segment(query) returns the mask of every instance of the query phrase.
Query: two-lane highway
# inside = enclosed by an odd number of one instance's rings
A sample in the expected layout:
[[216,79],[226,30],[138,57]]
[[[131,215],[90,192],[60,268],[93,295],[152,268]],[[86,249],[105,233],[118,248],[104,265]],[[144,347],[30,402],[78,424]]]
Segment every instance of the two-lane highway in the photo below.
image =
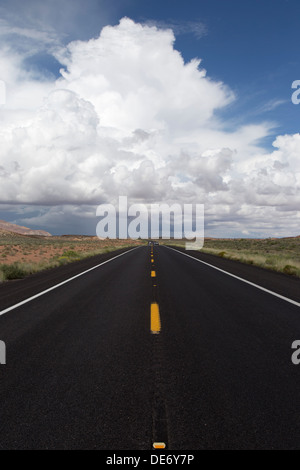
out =
[[[49,291],[0,316],[0,337],[7,345],[7,365],[0,365],[0,449],[116,449],[150,450],[154,441],[165,441],[168,449],[182,450],[199,449],[300,449],[300,368],[291,363],[291,343],[300,337],[300,311],[298,303],[292,303],[169,248],[155,245],[152,257],[149,246],[134,249]],[[0,305],[0,312],[8,308],[9,296],[7,286],[1,285],[0,292],[5,292],[5,304]],[[155,309],[157,316],[154,321],[151,316]],[[17,301],[26,300],[25,293]],[[11,296],[11,305],[16,304]]]

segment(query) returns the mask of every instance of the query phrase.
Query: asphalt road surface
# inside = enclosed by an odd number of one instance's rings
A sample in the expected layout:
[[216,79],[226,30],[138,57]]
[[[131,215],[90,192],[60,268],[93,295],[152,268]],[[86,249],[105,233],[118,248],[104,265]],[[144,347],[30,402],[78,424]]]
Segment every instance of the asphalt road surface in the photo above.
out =
[[[98,257],[20,281],[14,281],[0,285],[0,339],[6,343],[6,364],[0,365],[0,449],[70,449],[151,450],[154,442],[164,442],[168,450],[227,449],[300,449],[300,367],[291,362],[293,340],[300,339],[300,283],[297,279],[207,255],[155,246],[152,255],[148,246]],[[200,262],[185,254],[196,256]]]

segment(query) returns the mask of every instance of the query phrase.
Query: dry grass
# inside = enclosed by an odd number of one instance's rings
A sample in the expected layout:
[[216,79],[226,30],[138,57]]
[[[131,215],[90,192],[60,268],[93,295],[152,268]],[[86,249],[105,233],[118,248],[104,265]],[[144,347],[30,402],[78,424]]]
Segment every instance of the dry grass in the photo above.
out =
[[[203,247],[202,252],[209,253],[222,257],[239,261],[248,264],[259,266],[267,269],[284,273],[293,276],[300,277],[300,237],[274,239],[270,238],[266,239],[206,239]],[[167,243],[179,246],[184,246],[184,242],[180,241],[178,242],[173,240]]]
[[[129,246],[144,244],[147,241],[121,240],[100,240],[96,237],[74,236],[48,237],[22,235],[0,230],[0,281],[25,277],[29,274],[54,267],[87,257]],[[226,258],[240,261],[244,263],[251,264],[290,275],[300,277],[300,237],[291,238],[271,239],[206,239],[202,251]],[[184,240],[167,240],[159,242],[166,244],[184,246]]]
[[30,274],[43,270],[55,267],[88,257],[122,248],[141,244],[141,241],[125,240],[100,240],[96,237],[76,236],[47,237],[22,235],[10,232],[0,231],[0,282],[6,280],[23,278]]

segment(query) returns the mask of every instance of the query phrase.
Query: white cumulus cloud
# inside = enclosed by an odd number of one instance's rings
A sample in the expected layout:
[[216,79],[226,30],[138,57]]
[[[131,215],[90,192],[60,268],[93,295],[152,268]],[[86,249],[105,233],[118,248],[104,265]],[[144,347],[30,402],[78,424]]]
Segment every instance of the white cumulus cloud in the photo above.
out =
[[208,221],[212,230],[221,224],[230,231],[268,233],[270,223],[274,222],[274,210],[278,215],[276,224],[280,233],[296,230],[296,218],[286,227],[286,212],[299,210],[300,167],[299,163],[300,135],[278,136],[274,143],[274,152],[267,153],[258,142],[270,132],[269,124],[245,125],[230,132],[226,130],[226,123],[216,114],[235,99],[233,92],[223,83],[212,80],[202,66],[200,58],[185,64],[181,55],[174,47],[173,31],[148,24],[138,24],[124,17],[118,25],[103,28],[99,37],[85,41],[74,41],[56,51],[55,56],[62,66],[60,78],[56,81],[34,76],[24,66],[21,55],[4,47],[0,50],[0,64],[5,73],[2,78],[8,85],[7,104],[0,109],[0,200],[2,204],[16,204],[41,205],[53,207],[42,217],[50,223],[51,217],[62,212],[55,208],[64,205],[90,207],[105,201],[116,201],[119,195],[127,195],[132,201],[151,202],[191,202],[205,203]]

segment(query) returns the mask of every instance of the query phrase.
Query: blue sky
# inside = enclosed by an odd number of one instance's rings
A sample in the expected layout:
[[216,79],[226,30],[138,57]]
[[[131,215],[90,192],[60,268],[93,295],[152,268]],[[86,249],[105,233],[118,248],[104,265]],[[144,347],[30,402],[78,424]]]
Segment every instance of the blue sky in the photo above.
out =
[[[55,19],[58,13],[55,7],[48,9],[53,13],[49,17],[50,27],[56,27],[63,43],[79,39],[86,40],[98,36],[101,28],[107,24],[116,25],[122,17],[127,16],[138,22],[152,22],[162,27],[172,27],[175,31],[176,37],[175,48],[179,50],[186,62],[198,56],[212,79],[223,81],[233,89],[239,98],[232,108],[225,111],[229,120],[235,119],[244,122],[251,118],[251,122],[266,118],[278,125],[276,132],[299,132],[299,110],[291,104],[291,84],[299,75],[299,63],[298,56],[300,3],[296,0],[202,0],[176,1],[172,0],[152,1],[139,0],[105,1],[87,0],[86,3],[75,1],[72,22],[62,18],[57,26]],[[58,76],[60,64],[45,52],[27,60],[29,65],[39,68],[47,69]],[[34,5],[30,8],[25,6],[33,2],[24,2],[26,11],[34,15]],[[72,2],[64,2],[71,5],[66,11],[72,10]]]
[[[126,5],[121,10],[121,16],[127,15],[138,21],[145,19],[150,19],[170,23],[198,22],[203,23],[205,33],[201,38],[193,33],[178,34],[175,45],[187,62],[195,57],[200,57],[211,78],[223,81],[233,89],[239,98],[237,103],[225,113],[227,118],[244,122],[248,120],[255,121],[266,119],[274,121],[278,126],[276,133],[299,132],[299,109],[291,105],[291,82],[299,76],[299,55],[298,48],[300,36],[299,27],[300,3],[296,0],[239,0],[171,1],[143,1],[121,2]],[[279,108],[275,107],[278,102],[282,102]]]
[[[263,236],[299,234],[299,185],[297,157],[300,108],[291,102],[292,82],[300,78],[298,45],[300,37],[299,26],[300,3],[296,0],[199,0],[195,1],[93,0],[44,1],[0,0],[0,34],[2,55],[0,76],[6,83],[10,101],[0,109],[1,124],[11,131],[12,115],[17,122],[16,129],[24,128],[28,134],[22,144],[30,157],[15,148],[12,142],[7,142],[0,165],[11,178],[11,185],[19,178],[19,194],[7,196],[8,190],[0,199],[0,218],[48,230],[53,233],[94,231],[95,219],[92,214],[97,201],[81,187],[76,197],[70,197],[79,186],[79,172],[84,166],[87,187],[95,184],[94,193],[98,195],[99,203],[111,200],[112,196],[106,189],[106,176],[119,174],[124,165],[129,169],[132,186],[123,186],[118,178],[109,185],[115,187],[115,196],[125,191],[128,196],[146,202],[181,201],[182,194],[192,191],[194,202],[205,202],[207,209],[206,227],[209,235],[224,236]],[[165,111],[149,108],[148,112],[154,116],[151,123],[138,111],[130,127],[119,118],[127,113],[126,95],[134,93],[110,79],[112,67],[119,73],[117,59],[108,66],[109,51],[122,36],[132,43],[138,36],[138,29],[128,23],[118,26],[124,16],[153,34],[153,54],[159,53],[157,71],[155,60],[149,62],[148,78],[141,75],[134,64],[122,71],[125,81],[135,81],[142,91],[152,80],[153,89],[161,78],[163,84],[168,70],[163,68],[163,61],[176,61],[174,50],[179,51],[185,62],[177,72],[185,74],[187,64],[196,58],[201,60],[198,70],[206,69],[205,88],[199,88],[199,100],[186,106],[180,101],[183,119],[172,119],[172,102],[166,103]],[[92,105],[100,121],[92,154],[99,154],[101,189],[88,178],[87,162],[91,165],[91,154],[80,161],[63,143],[52,157],[50,149],[57,130],[53,120],[46,154],[42,157],[36,131],[37,121],[46,123],[45,102],[56,87],[76,94],[78,112],[83,113],[82,100]],[[87,91],[88,75],[84,78],[83,50],[90,51],[92,37],[97,41],[97,53],[108,57],[96,71],[89,71],[89,75],[110,81],[111,96],[124,93],[124,99],[113,117],[110,111],[115,104],[115,97],[110,107],[98,109],[97,93],[92,96]],[[137,191],[134,177],[147,165],[147,161],[160,182],[155,193]],[[159,135],[167,129],[162,144],[162,156],[152,140],[136,149],[135,144],[125,148],[121,143],[140,129],[148,135]],[[56,158],[59,152],[72,162],[72,171],[53,189],[54,167],[59,168]],[[41,175],[40,158],[49,158],[50,165],[42,185],[50,191],[27,191],[34,180],[33,173]],[[167,45],[172,39],[164,38],[165,49],[159,47],[159,32],[172,29],[175,39],[172,52]],[[184,128],[197,110],[206,115],[191,131]],[[179,156],[184,154],[192,162],[188,171],[179,164]],[[101,30],[109,25],[113,27],[106,40],[98,40]],[[207,86],[211,93],[221,94],[213,100],[200,95]],[[211,135],[207,142],[197,141],[197,126],[201,135]],[[10,166],[15,161],[23,171],[13,174]],[[21,143],[20,130],[11,133],[17,144]],[[149,53],[149,46],[141,39],[141,52]],[[20,106],[10,96],[18,88]],[[119,157],[111,168],[103,162],[113,160],[117,152]],[[166,177],[172,186],[165,195],[161,188],[166,186]],[[69,133],[72,117],[63,115]],[[184,89],[176,90],[169,96],[184,96]],[[54,111],[61,117],[61,109],[56,98]],[[126,164],[119,148],[131,158]],[[13,79],[13,74],[23,77],[22,88],[19,79]],[[49,107],[54,110],[52,102],[46,106],[49,120]],[[76,173],[69,189],[64,188]],[[61,77],[61,67],[69,73]],[[66,99],[60,93],[61,107]],[[220,175],[219,168],[224,168],[226,174]],[[232,152],[229,164],[227,151]],[[240,208],[235,204],[240,196]],[[137,93],[135,104],[142,95]],[[179,129],[180,138],[174,137]],[[190,169],[201,172],[198,176]],[[33,152],[37,156],[30,162]],[[83,77],[80,86],[78,76]],[[247,179],[245,191],[242,186]]]

